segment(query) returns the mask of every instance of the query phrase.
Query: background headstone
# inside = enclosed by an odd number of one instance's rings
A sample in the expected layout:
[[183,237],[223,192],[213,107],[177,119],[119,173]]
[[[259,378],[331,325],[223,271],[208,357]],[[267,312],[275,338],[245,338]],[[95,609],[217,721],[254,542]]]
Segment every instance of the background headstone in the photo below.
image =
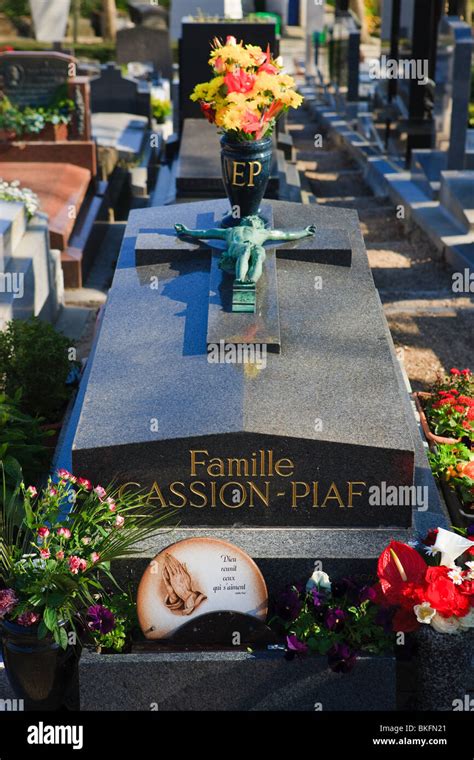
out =
[[170,29],[170,36],[173,41],[177,40],[181,38],[181,27],[183,19],[187,17],[194,16],[199,12],[199,15],[219,18],[236,19],[242,18],[243,14],[241,0],[200,0],[198,4],[192,0],[173,0],[171,6]]
[[165,78],[171,78],[172,70],[172,62],[168,29],[151,28],[147,26],[136,26],[132,28],[117,31],[116,51],[117,63],[121,64],[136,61],[144,63],[152,63],[156,71],[160,72]]

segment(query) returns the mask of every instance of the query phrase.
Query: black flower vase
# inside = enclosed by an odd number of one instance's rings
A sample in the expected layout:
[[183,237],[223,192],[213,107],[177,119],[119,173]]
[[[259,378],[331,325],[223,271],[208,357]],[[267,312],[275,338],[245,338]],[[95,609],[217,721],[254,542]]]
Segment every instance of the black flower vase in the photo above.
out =
[[43,639],[38,639],[36,626],[26,627],[1,619],[0,626],[2,655],[7,676],[16,698],[24,700],[24,708],[29,711],[34,710],[54,711],[60,709],[71,696],[72,689],[78,678],[78,664],[81,652],[80,644],[62,649],[49,634]]
[[222,226],[236,226],[243,217],[259,214],[261,204],[269,179],[271,170],[273,142],[270,136],[257,141],[241,142],[235,141],[224,135],[221,139],[221,162],[224,187],[231,206],[230,212],[222,221]]

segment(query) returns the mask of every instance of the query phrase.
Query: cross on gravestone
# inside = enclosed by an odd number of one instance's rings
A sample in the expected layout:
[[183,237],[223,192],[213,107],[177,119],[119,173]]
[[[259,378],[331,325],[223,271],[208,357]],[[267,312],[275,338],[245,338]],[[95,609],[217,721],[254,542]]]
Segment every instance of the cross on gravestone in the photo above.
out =
[[[252,344],[265,345],[269,351],[280,353],[281,346],[278,301],[277,258],[286,258],[351,267],[351,246],[348,234],[340,230],[310,231],[310,227],[297,231],[283,231],[271,229],[273,225],[272,206],[263,204],[261,212],[267,226],[262,231],[261,235],[265,242],[276,241],[284,242],[283,246],[262,249],[265,257],[262,276],[257,279],[256,287],[249,283],[232,281],[226,269],[221,266],[226,243],[232,245],[232,237],[236,230],[238,238],[242,230],[239,226],[228,229],[188,230],[181,225],[176,225],[185,239],[176,238],[156,232],[141,232],[137,237],[135,246],[136,266],[144,266],[166,261],[173,261],[199,251],[208,250],[211,254],[207,340],[207,345],[226,344]],[[210,240],[210,246],[203,246],[203,240]],[[195,239],[201,242],[197,245],[191,241]],[[245,308],[250,302],[253,308]]]

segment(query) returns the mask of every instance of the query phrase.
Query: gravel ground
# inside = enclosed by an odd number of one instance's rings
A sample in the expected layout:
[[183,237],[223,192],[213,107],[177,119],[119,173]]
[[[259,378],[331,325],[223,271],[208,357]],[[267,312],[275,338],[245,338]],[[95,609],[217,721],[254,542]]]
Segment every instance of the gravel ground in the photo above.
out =
[[289,127],[295,143],[298,168],[302,179],[302,186],[311,190],[320,204],[355,208],[358,212],[375,283],[379,291],[393,339],[414,390],[425,390],[435,379],[438,372],[448,370],[453,366],[474,368],[474,298],[457,294],[452,293],[452,273],[445,268],[426,236],[419,230],[406,230],[403,223],[396,216],[396,209],[387,198],[375,198],[351,158],[341,148],[336,148],[328,135],[323,134],[323,148],[314,148],[314,135],[321,131],[303,108],[292,115]]

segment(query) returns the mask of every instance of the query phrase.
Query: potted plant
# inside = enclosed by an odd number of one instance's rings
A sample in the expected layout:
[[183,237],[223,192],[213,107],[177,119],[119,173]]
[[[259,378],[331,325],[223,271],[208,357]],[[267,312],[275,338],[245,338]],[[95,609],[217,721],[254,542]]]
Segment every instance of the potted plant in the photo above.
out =
[[[412,546],[392,540],[379,557],[378,568],[377,600],[384,607],[394,611],[393,625],[395,632],[414,633],[417,650],[417,708],[422,709],[440,709],[440,702],[444,703],[442,709],[453,709],[453,701],[466,692],[472,654],[474,619],[474,524],[468,528],[451,531],[440,528],[430,530],[427,535]],[[437,659],[433,670],[433,657]]]
[[288,655],[310,654],[327,656],[329,666],[334,672],[348,673],[354,666],[358,657],[383,654],[393,650],[394,636],[387,624],[387,618],[375,603],[376,593],[371,586],[361,585],[350,579],[345,578],[332,583],[327,574],[321,570],[316,570],[306,584],[296,583],[288,586],[276,600],[275,615],[270,622],[271,627],[284,635]]
[[94,486],[86,479],[74,476],[63,470],[57,473],[59,480],[54,483],[50,478],[42,493],[38,493],[34,486],[22,487],[20,492],[5,500],[0,510],[0,617],[3,658],[8,678],[16,696],[24,700],[27,709],[59,709],[76,675],[82,640],[91,632],[102,635],[112,632],[115,626],[115,614],[98,600],[108,597],[107,584],[117,586],[110,568],[111,561],[129,554],[136,543],[158,531],[169,514],[161,515],[139,494],[120,493],[117,489]]
[[294,91],[294,79],[283,72],[281,60],[272,58],[269,45],[265,53],[259,46],[239,44],[233,36],[228,36],[224,45],[215,38],[209,62],[214,74],[209,82],[198,84],[191,95],[191,100],[199,102],[202,112],[209,122],[216,125],[223,135],[221,139],[221,157],[224,186],[233,212],[223,220],[223,226],[237,224],[241,218],[257,214],[269,180],[272,160],[272,134],[277,118],[291,107],[296,108],[302,103],[302,97]]
[[455,524],[459,524],[459,516],[461,520],[461,525],[465,525],[466,521],[470,522],[474,520],[474,450],[462,443],[454,444],[438,444],[428,455],[432,472],[439,482],[442,488],[450,514]]
[[474,439],[474,377],[469,369],[460,370],[452,367],[448,376],[439,378],[430,393],[420,392],[413,394],[420,417],[420,421],[426,438],[430,444],[453,444],[465,439],[472,443]]
[[5,96],[0,101],[0,137],[1,141],[20,139],[51,141],[55,142],[67,140],[68,134],[68,125],[70,124],[75,107],[72,100],[59,93],[50,105],[45,107],[19,106],[13,103]]

